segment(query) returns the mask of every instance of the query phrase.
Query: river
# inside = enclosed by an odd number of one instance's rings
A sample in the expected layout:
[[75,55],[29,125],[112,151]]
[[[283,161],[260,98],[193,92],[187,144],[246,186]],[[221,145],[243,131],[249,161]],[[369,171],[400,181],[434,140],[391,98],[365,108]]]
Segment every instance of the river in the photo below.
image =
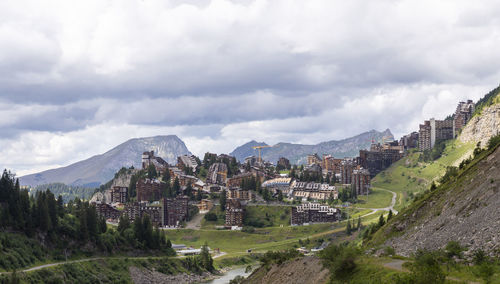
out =
[[[246,277],[252,273],[250,272],[245,272],[246,267],[244,265],[243,267],[239,267],[232,269],[225,273],[222,277],[215,279],[212,280],[208,282],[203,282],[206,284],[225,284],[229,283],[229,281],[233,279],[237,276],[239,275],[245,277]],[[252,267],[255,268],[257,267]]]

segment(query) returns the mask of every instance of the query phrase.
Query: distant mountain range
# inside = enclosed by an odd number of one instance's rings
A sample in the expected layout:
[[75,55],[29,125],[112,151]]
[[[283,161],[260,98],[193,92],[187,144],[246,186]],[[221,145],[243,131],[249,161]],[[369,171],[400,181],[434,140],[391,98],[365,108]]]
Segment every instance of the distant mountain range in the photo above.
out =
[[[275,162],[281,157],[288,158],[292,164],[302,164],[306,163],[307,155],[316,153],[321,156],[323,154],[329,154],[335,157],[343,158],[344,157],[355,157],[359,155],[359,150],[367,149],[371,146],[371,141],[382,142],[383,139],[392,140],[394,138],[390,130],[386,129],[385,131],[381,132],[374,130],[369,131],[350,138],[336,141],[335,140],[324,142],[314,145],[309,145],[286,143],[279,143],[269,148],[262,148],[262,158],[267,161]],[[258,152],[251,147],[269,145],[264,142],[251,141],[237,148],[229,154],[234,156],[242,163],[247,156],[258,156]]]
[[166,136],[158,136],[152,137],[131,139],[123,143],[103,154],[94,156],[88,159],[63,167],[49,170],[34,174],[27,175],[20,178],[21,185],[27,185],[34,186],[57,182],[75,186],[96,187],[112,179],[114,175],[120,168],[133,166],[137,168],[141,167],[142,152],[154,150],[156,156],[161,157],[170,163],[176,163],[178,156],[191,154],[183,141],[173,134]]

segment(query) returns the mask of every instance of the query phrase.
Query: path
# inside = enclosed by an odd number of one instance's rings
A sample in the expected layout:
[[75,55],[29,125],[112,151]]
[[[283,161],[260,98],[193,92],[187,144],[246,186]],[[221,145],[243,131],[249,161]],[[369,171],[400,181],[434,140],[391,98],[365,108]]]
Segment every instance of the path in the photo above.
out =
[[362,216],[359,216],[362,218],[367,216],[372,215],[379,211],[388,211],[392,210],[393,214],[398,214],[398,211],[394,209],[395,203],[396,205],[397,194],[394,192],[393,191],[381,188],[379,188],[377,189],[387,191],[393,194],[392,195],[391,205],[387,207],[383,208],[368,208],[356,207],[356,209],[368,209],[373,211],[369,213]]
[[186,225],[186,229],[192,229],[197,230],[201,229],[201,223],[205,215],[205,214],[200,213],[196,215],[195,215],[192,220],[187,223]]

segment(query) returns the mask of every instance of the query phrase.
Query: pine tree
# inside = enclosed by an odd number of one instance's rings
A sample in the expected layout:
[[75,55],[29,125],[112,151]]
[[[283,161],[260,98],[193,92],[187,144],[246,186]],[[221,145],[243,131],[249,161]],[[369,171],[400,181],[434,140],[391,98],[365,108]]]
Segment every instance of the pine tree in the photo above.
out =
[[384,213],[382,213],[379,218],[378,226],[381,227],[385,224],[385,220],[383,214]]
[[358,217],[357,226],[357,227],[358,232],[361,228],[361,217]]
[[347,219],[346,232],[349,236],[350,234],[351,236],[352,230],[350,219],[348,221]]
[[57,213],[60,218],[62,218],[64,215],[64,206],[63,199],[61,195],[59,195],[57,201]]
[[120,217],[118,226],[117,230],[121,233],[127,229],[130,228],[130,223],[129,218],[127,214],[125,214]]
[[173,187],[173,191],[175,194],[175,196],[179,195],[181,193],[181,189],[180,184],[178,177],[176,177],[174,181]]
[[223,190],[220,194],[220,202],[221,210],[224,211],[225,211],[226,207],[227,198],[226,194],[226,190]]
[[389,210],[388,216],[387,219],[387,223],[391,218],[392,220],[393,214],[392,210]]

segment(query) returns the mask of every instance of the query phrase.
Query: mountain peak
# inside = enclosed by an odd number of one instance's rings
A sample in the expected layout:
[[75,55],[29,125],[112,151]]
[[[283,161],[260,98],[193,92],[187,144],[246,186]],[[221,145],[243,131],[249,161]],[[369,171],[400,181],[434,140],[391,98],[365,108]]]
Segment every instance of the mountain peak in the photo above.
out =
[[102,154],[94,156],[90,158],[64,167],[49,170],[21,177],[20,181],[22,185],[29,185],[33,186],[50,183],[59,182],[71,185],[89,186],[93,187],[106,182],[111,179],[120,168],[133,166],[140,169],[142,161],[142,153],[146,151],[154,151],[156,156],[160,157],[170,163],[176,163],[178,156],[191,154],[182,140],[175,135],[160,135],[151,137],[135,138],[130,139],[125,142]]

